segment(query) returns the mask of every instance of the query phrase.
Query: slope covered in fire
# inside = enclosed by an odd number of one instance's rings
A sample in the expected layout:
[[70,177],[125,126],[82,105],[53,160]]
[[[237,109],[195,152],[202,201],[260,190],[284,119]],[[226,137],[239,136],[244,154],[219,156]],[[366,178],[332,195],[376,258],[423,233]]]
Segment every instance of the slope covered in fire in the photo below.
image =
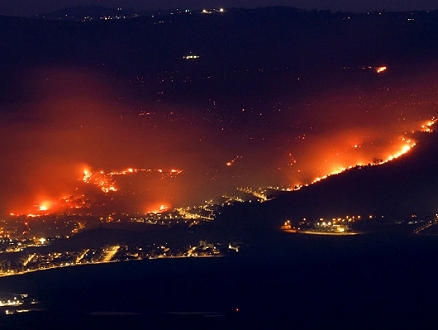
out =
[[418,133],[419,144],[408,153],[396,160],[377,166],[359,166],[337,175],[331,176],[326,179],[296,191],[279,193],[271,201],[257,205],[246,203],[224,209],[217,219],[218,225],[236,230],[240,228],[244,231],[263,233],[266,229],[276,227],[287,219],[298,220],[303,218],[336,217],[348,215],[375,215],[401,219],[414,214],[428,214],[437,212],[438,200],[438,177],[435,172],[438,167],[438,133]]

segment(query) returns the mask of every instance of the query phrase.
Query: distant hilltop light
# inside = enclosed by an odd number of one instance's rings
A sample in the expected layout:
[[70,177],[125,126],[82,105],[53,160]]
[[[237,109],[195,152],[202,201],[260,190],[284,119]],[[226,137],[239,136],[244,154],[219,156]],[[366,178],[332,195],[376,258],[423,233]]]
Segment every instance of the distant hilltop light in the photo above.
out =
[[[369,70],[373,71],[378,74],[380,74],[386,71],[387,71],[388,67],[386,66],[375,66],[367,65],[365,66],[360,66],[359,69],[364,70]],[[346,66],[341,67],[342,70],[349,70],[350,68]]]
[[200,58],[200,56],[198,55],[187,55],[182,57],[187,60],[196,59]]
[[224,8],[215,8],[211,9],[204,9],[200,12],[203,14],[206,14],[219,13],[217,12],[221,13],[225,12]]

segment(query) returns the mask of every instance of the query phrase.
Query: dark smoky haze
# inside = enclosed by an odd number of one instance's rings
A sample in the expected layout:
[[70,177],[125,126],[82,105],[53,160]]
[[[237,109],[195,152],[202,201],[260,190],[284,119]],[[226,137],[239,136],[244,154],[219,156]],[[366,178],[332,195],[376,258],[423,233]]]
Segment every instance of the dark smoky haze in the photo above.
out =
[[[1,182],[2,211],[18,213],[32,213],[46,202],[48,208],[55,208],[65,196],[79,196],[86,193],[92,201],[99,198],[118,199],[117,210],[145,212],[155,210],[159,205],[174,206],[188,205],[227,193],[231,194],[239,187],[281,186],[286,188],[311,182],[317,177],[341,171],[350,166],[371,163],[377,159],[385,159],[400,152],[413,130],[418,130],[433,117],[436,105],[435,74],[416,77],[414,85],[409,78],[395,77],[371,76],[372,86],[326,88],[299,100],[292,89],[282,93],[283,104],[269,108],[269,103],[255,108],[237,109],[232,105],[229,114],[219,100],[216,104],[217,109],[202,109],[202,105],[186,106],[175,104],[162,105],[125,101],[126,90],[115,90],[116,86],[107,82],[105,76],[79,67],[58,67],[35,68],[22,77],[20,101],[3,111],[1,127],[1,152],[3,156]],[[111,172],[123,171],[130,168],[151,170],[145,173],[131,173],[111,176],[118,191],[103,193],[98,186],[86,188],[83,180],[84,170]],[[183,171],[177,175],[166,175],[173,170]],[[358,72],[369,76],[371,72]]]
[[[297,31],[296,26],[285,26],[281,18],[284,13],[260,12],[224,16],[223,22],[213,15],[201,21],[196,15],[176,21],[166,30],[159,30],[155,21],[130,21],[126,23],[76,23],[13,23],[8,29],[19,36],[5,49],[13,55],[4,58],[1,91],[0,153],[2,157],[0,172],[0,212],[22,214],[98,206],[100,211],[149,212],[160,208],[199,205],[205,201],[226,194],[236,194],[239,187],[255,189],[268,186],[290,188],[342,171],[351,166],[382,163],[409,151],[417,142],[411,133],[429,129],[436,115],[437,101],[437,66],[434,61],[420,61],[413,55],[399,56],[400,50],[409,49],[409,42],[402,43],[393,49],[386,45],[382,56],[372,37],[354,35],[327,48],[327,39],[314,37],[322,33],[345,31],[337,25],[344,20],[334,14],[327,24],[325,19],[292,12],[296,20],[316,20],[314,27]],[[351,40],[361,37],[366,45],[355,46],[356,58],[349,60]],[[260,29],[258,15],[268,15],[273,27],[269,30]],[[200,59],[187,60],[182,57],[200,49]],[[363,18],[365,29],[374,29],[372,18]],[[409,36],[415,41],[417,32],[414,28]],[[31,39],[32,29],[41,29]],[[290,44],[284,33],[296,41]],[[220,37],[231,28],[227,38]],[[310,45],[302,40],[316,40]],[[54,41],[47,41],[51,32]]]
[[[65,196],[76,196],[84,190],[83,171],[88,169],[107,173],[131,168],[152,170],[152,174],[136,175],[132,174],[129,180],[121,180],[128,186],[120,188],[116,198],[125,199],[123,206],[141,211],[153,202],[168,204],[194,202],[198,187],[203,190],[205,167],[210,165],[212,157],[205,154],[210,151],[208,129],[193,121],[167,119],[168,114],[173,114],[169,107],[154,108],[144,104],[141,111],[120,102],[121,96],[102,77],[77,67],[43,67],[28,72],[21,82],[22,90],[18,104],[9,107],[2,120],[1,155],[5,154],[1,179],[2,187],[2,208],[16,212],[31,212],[47,201],[53,206]],[[159,170],[167,171],[180,168],[184,171],[176,178],[163,178]],[[87,193],[98,194],[100,190],[87,188]]]

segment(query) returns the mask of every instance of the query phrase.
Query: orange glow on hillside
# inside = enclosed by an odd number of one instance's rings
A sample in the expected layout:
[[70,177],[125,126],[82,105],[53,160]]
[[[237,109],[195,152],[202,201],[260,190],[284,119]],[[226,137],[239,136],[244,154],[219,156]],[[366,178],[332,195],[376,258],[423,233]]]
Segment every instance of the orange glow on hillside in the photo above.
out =
[[39,207],[39,211],[45,211],[49,210],[49,207],[45,205],[40,205]]
[[[404,155],[410,151],[416,146],[416,142],[409,138],[402,137],[399,139],[400,145],[393,152],[383,159],[376,159],[371,163],[356,162],[356,164],[344,167],[340,166],[336,166],[334,169],[330,170],[328,174],[319,176],[315,178],[309,183],[304,184],[306,186],[319,182],[331,176],[340,174],[356,166],[376,166],[381,165],[394,160]],[[433,131],[431,127],[435,124],[437,120],[435,118],[422,125],[420,131],[425,132],[431,132]],[[302,188],[303,184],[299,184],[295,184],[292,190],[298,190]],[[353,148],[358,148],[358,145],[354,145]]]
[[421,125],[421,131],[424,132],[433,132],[432,126],[437,122],[437,119],[433,118],[430,120]]
[[82,181],[85,183],[94,185],[98,187],[103,193],[115,192],[119,190],[116,184],[114,177],[121,176],[129,175],[139,173],[158,173],[162,178],[167,177],[174,177],[183,173],[183,171],[178,169],[162,170],[164,169],[147,169],[143,168],[139,169],[129,168],[124,170],[107,172],[103,171],[94,172],[90,169],[83,169],[83,176]]
[[359,73],[343,72],[356,83],[311,88],[307,93],[297,94],[301,85],[277,84],[274,99],[261,93],[260,98],[247,95],[231,101],[225,96],[200,104],[188,102],[191,106],[162,102],[138,102],[110,80],[78,68],[43,68],[27,72],[23,84],[32,96],[26,106],[19,102],[4,113],[0,124],[2,161],[0,210],[5,213],[34,215],[82,209],[86,212],[124,211],[128,212],[163,211],[162,205],[180,207],[191,205],[202,205],[205,200],[226,194],[232,195],[237,187],[252,187],[254,191],[261,187],[301,187],[358,166],[376,166],[395,159],[411,151],[420,140],[410,136],[414,131],[431,132],[436,121],[436,70],[431,70],[423,77],[424,70],[412,70],[416,80],[409,74],[394,76],[398,67],[394,66],[367,66]]
[[115,187],[115,183],[110,176],[106,174],[102,171],[98,172],[92,172],[92,171],[88,169],[84,169],[83,174],[84,172],[84,175],[82,179],[83,182],[94,185],[98,187],[99,187],[102,192],[107,193],[117,191],[117,188]]
[[164,203],[156,203],[146,208],[146,213],[152,213],[156,214],[165,212],[171,209],[171,208],[168,204]]

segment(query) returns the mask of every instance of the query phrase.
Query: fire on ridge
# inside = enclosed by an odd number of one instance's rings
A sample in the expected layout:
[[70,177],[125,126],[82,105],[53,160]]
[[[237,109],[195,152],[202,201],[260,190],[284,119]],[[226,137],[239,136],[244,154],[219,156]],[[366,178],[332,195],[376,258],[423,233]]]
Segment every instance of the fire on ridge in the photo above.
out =
[[[412,138],[400,137],[401,144],[399,150],[384,159],[377,159],[372,163],[362,164],[364,163],[359,163],[355,165],[356,166],[376,166],[384,164],[394,160],[400,157],[409,152],[412,148],[416,146],[416,142],[411,139]],[[341,167],[328,174],[323,176],[317,177],[309,183],[303,184],[299,184],[288,190],[299,190],[304,186],[308,186],[314,184],[323,180],[331,176],[337,175],[342,173],[348,170],[353,168],[354,166],[345,167],[347,168]],[[436,117],[432,119],[421,125],[420,132],[424,132],[429,133],[434,132],[432,127],[437,121]]]

